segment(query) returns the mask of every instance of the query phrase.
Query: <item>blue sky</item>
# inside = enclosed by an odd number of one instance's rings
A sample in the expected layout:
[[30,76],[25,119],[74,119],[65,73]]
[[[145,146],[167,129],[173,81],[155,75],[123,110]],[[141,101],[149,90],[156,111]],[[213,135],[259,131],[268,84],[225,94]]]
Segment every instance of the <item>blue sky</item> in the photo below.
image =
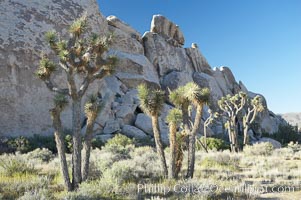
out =
[[150,29],[150,24],[153,14],[162,14],[174,22],[179,25],[185,37],[185,47],[190,46],[192,42],[197,43],[200,49],[212,67],[221,66],[226,66],[230,67],[235,76],[237,81],[242,80],[248,90],[263,94],[267,100],[269,109],[276,113],[297,112],[301,112],[301,33],[301,0],[185,0],[98,0],[101,12],[106,16],[111,15],[115,15],[130,25],[142,34]]

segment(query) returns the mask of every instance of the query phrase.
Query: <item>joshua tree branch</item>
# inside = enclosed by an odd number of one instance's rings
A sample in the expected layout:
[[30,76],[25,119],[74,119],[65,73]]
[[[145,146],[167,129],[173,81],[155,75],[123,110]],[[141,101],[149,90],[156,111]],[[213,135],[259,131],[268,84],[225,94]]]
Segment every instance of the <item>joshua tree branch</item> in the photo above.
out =
[[54,85],[50,79],[46,79],[45,81],[44,79],[44,82],[49,90],[51,91],[65,95],[68,95],[69,91],[69,89],[65,88],[66,89],[61,89],[55,86]]

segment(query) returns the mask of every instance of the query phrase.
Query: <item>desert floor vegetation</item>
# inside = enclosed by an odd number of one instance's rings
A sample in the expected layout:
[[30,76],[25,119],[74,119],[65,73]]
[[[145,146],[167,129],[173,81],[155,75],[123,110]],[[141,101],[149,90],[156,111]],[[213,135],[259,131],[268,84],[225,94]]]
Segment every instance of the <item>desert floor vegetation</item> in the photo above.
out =
[[[164,179],[159,159],[154,147],[150,146],[137,146],[136,142],[122,135],[118,134],[100,148],[94,148],[91,153],[90,173],[87,182],[82,183],[76,191],[68,192],[64,189],[64,182],[60,172],[60,162],[58,157],[46,148],[40,149],[25,153],[4,154],[0,156],[0,199],[20,199],[24,200],[41,199],[72,199],[76,200],[83,199],[87,200],[98,199],[228,199],[284,199],[288,196],[292,199],[300,197],[301,163],[301,157],[300,144],[290,143],[286,148],[274,149],[270,143],[263,143],[245,147],[243,152],[232,153],[228,150],[219,151],[212,149],[207,153],[201,150],[196,151],[195,173],[193,179],[186,179],[187,166],[183,166],[178,179]],[[71,163],[71,154],[67,154],[67,162]],[[170,154],[170,148],[165,148],[166,155]],[[184,150],[184,160],[187,160],[187,152]],[[169,161],[169,155],[166,160]]]

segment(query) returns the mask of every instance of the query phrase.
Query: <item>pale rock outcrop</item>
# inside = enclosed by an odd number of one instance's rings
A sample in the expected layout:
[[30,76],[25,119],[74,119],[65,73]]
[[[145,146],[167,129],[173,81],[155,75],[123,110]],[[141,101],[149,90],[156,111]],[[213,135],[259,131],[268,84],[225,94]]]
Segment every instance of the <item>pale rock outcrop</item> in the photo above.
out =
[[206,87],[210,88],[211,94],[210,105],[214,106],[215,110],[218,108],[217,102],[222,96],[223,98],[223,92],[219,86],[219,85],[215,78],[205,73],[194,72],[193,78],[194,82],[198,84],[201,87]]
[[181,72],[173,71],[164,76],[162,81],[161,82],[162,88],[166,91],[168,92],[168,89],[173,90],[177,89],[180,86],[182,86],[188,83],[193,81],[191,74],[190,74],[186,72]]
[[103,130],[103,133],[106,134],[112,134],[117,132],[120,131],[120,127],[118,121],[115,120],[115,119],[111,119],[107,121]]
[[[138,114],[135,122],[135,126],[146,133],[151,136],[153,136],[153,129],[151,119],[150,117],[142,113],[141,113],[139,114]],[[161,135],[161,140],[162,138],[163,143],[167,144],[169,143],[168,132],[168,128],[167,126],[161,118],[159,116],[159,127]]]
[[115,16],[111,15],[106,18],[108,22],[108,24],[119,29],[124,32],[131,36],[130,37],[135,39],[141,42],[141,34],[134,29],[129,25],[119,19]]
[[126,125],[122,128],[121,133],[131,138],[134,138],[142,140],[151,138],[147,135],[141,130],[135,127],[135,126]]
[[267,142],[272,144],[274,148],[274,149],[278,149],[281,148],[282,144],[281,146],[281,143],[271,138],[263,137],[261,138],[257,141],[253,143],[267,143]]
[[110,47],[112,49],[121,51],[132,54],[144,54],[144,49],[142,44],[135,38],[131,37],[131,35],[115,27],[109,25],[109,31],[113,34],[113,38],[112,43]]
[[213,76],[221,89],[223,93],[223,97],[224,96],[228,94],[233,94],[231,90],[231,88],[229,88],[226,80],[223,73],[221,68],[219,68],[215,67],[213,70]]
[[124,84],[129,88],[133,88],[137,87],[138,84],[148,82],[146,83],[153,84],[159,86],[159,81],[157,73],[154,67],[144,55],[136,54],[131,54],[119,51],[110,50],[109,54],[114,55],[118,58],[118,62],[115,70],[116,70],[115,76]]
[[120,119],[120,125],[121,127],[126,124],[127,125],[132,125],[134,123],[135,119],[135,114],[134,114],[137,107],[137,105],[133,104],[134,105],[129,104],[127,105],[122,105],[118,106],[115,108],[116,116],[117,119]]
[[248,90],[245,85],[244,85],[242,81],[239,81],[239,87],[242,92],[248,93]]
[[[52,132],[52,123],[48,112],[52,105],[52,100],[53,94],[49,92],[45,85],[33,75],[38,65],[41,52],[49,52],[49,48],[44,41],[44,35],[46,31],[54,29],[65,35],[69,24],[86,11],[91,25],[89,29],[99,34],[103,34],[107,33],[107,23],[105,18],[101,15],[96,0],[80,1],[82,0],[62,1],[51,0],[47,1],[34,0],[30,1],[16,0],[1,1],[0,11],[1,15],[0,38],[0,111],[2,114],[0,121],[0,135],[10,135],[10,136],[22,134],[28,135]],[[68,112],[64,112],[64,123],[70,128],[70,118]],[[92,89],[98,84],[93,84]]]
[[[255,93],[250,93],[242,83],[237,83],[230,69],[226,67],[216,68],[212,70],[205,58],[199,50],[196,44],[192,44],[191,48],[181,48],[185,41],[183,34],[178,26],[163,16],[157,15],[153,17],[150,32],[146,32],[143,37],[134,29],[114,16],[110,16],[105,19],[99,11],[96,0],[88,0],[84,2],[79,0],[61,1],[52,0],[46,1],[33,0],[29,1],[19,0],[1,1],[0,11],[1,15],[0,38],[0,135],[25,135],[53,133],[52,124],[48,110],[52,107],[53,94],[47,89],[43,82],[34,77],[33,73],[38,68],[40,52],[51,52],[48,46],[44,41],[44,32],[55,28],[63,36],[67,34],[68,25],[85,11],[87,11],[91,31],[103,35],[113,32],[114,37],[112,46],[108,54],[117,56],[118,60],[115,74],[101,81],[97,81],[90,86],[87,94],[96,93],[101,94],[104,103],[104,107],[98,117],[94,128],[98,133],[105,134],[96,136],[106,141],[119,131],[128,136],[142,139],[153,137],[153,132],[150,118],[141,111],[136,88],[139,83],[144,83],[165,89],[173,89],[193,80],[202,87],[209,87],[211,91],[211,101],[210,105],[217,109],[217,101],[226,94],[233,94],[239,91],[247,92],[250,97],[254,97]],[[263,132],[276,132],[282,121],[273,113],[266,110],[258,116],[259,128],[254,131],[256,136]],[[174,107],[165,103],[159,122],[163,142],[168,145],[168,127],[165,121],[168,111]],[[71,115],[70,106],[61,114],[65,128],[71,128]],[[223,123],[217,122],[208,129],[208,134],[224,133]],[[65,83],[63,75],[57,70],[54,81],[61,85]],[[207,109],[204,109],[204,119],[208,116]],[[79,76],[76,81],[80,83],[81,77]],[[85,117],[83,113],[81,117],[84,122]]]
[[154,15],[152,19],[150,31],[154,33],[157,33],[162,36],[166,38],[169,43],[174,45],[175,46],[179,46],[184,45],[185,41],[184,36],[178,25],[175,24],[169,20],[165,17],[161,15]]
[[176,47],[168,43],[161,35],[154,33],[150,32],[146,32],[143,36],[143,41],[145,50],[145,54],[149,61],[154,65],[158,72],[160,77],[162,77],[168,73],[172,71],[185,71],[191,74],[194,72],[192,65],[189,58],[186,53],[185,49],[178,47]]
[[212,72],[212,70],[206,59],[201,53],[198,47],[195,43],[193,43],[191,48],[185,48],[186,52],[186,53],[190,59],[191,62],[195,72],[204,72],[208,74],[211,74]]

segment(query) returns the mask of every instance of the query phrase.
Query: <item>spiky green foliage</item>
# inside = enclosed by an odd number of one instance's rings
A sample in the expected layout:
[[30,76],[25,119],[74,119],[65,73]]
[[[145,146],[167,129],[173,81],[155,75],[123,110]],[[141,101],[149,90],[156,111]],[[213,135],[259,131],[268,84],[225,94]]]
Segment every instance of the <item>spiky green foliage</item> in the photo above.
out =
[[165,100],[165,96],[163,91],[158,89],[155,89],[153,90],[147,87],[146,84],[140,84],[137,88],[138,92],[138,96],[140,101],[140,106],[142,110],[150,116],[159,115],[163,107],[164,102]]
[[68,100],[66,96],[61,94],[56,94],[53,100],[54,104],[56,108],[64,109],[68,104]]
[[58,55],[60,60],[65,62],[68,61],[69,57],[69,52],[66,50],[61,50]]
[[256,107],[256,111],[259,112],[260,112],[264,111],[265,107],[263,106],[262,99],[258,94],[257,96],[252,99],[251,101],[251,105],[255,107]]
[[94,119],[96,118],[98,114],[101,110],[103,106],[102,102],[101,102],[97,96],[98,95],[93,94],[89,96],[84,108],[85,113],[88,118]]
[[193,82],[190,82],[185,85],[185,96],[196,106],[205,103],[206,105],[209,101],[210,97],[210,89],[208,88],[200,88],[197,84]]
[[189,100],[185,94],[185,88],[186,90],[185,86],[181,86],[179,87],[175,90],[174,91],[170,91],[169,98],[172,103],[178,107],[184,104],[189,102]]
[[35,74],[40,78],[43,80],[49,78],[52,72],[54,72],[56,70],[56,66],[54,62],[50,61],[46,56],[42,56],[42,59],[40,61],[40,65]]
[[166,119],[168,123],[171,123],[178,124],[182,122],[182,111],[179,109],[175,108],[171,110],[170,110],[168,114]]
[[45,36],[45,40],[51,45],[55,44],[57,40],[57,34],[55,30],[51,30],[47,32],[46,32]]
[[58,51],[62,51],[67,50],[67,41],[66,40],[62,40],[62,41],[57,42],[57,49]]
[[69,32],[73,34],[78,37],[79,36],[86,30],[87,26],[87,16],[85,15],[80,18],[74,21],[71,25],[69,29]]

